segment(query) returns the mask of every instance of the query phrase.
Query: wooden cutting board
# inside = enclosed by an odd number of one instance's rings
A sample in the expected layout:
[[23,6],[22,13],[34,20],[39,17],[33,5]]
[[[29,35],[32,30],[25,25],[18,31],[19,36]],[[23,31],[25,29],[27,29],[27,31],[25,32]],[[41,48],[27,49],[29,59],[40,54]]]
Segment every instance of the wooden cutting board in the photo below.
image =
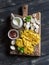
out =
[[[39,26],[39,30],[38,34],[40,34],[40,43],[35,47],[35,51],[33,55],[31,55],[19,54],[17,52],[17,50],[14,50],[14,51],[10,49],[11,50],[9,50],[11,55],[19,55],[30,56],[41,56],[41,14],[40,12],[35,12],[37,13],[33,13],[33,14],[29,16],[32,16],[35,20],[36,18],[38,23],[39,22],[40,23]],[[23,5],[22,9],[23,15],[23,16],[18,15],[14,14],[14,15],[22,18],[22,19],[27,16],[28,16],[28,5]],[[22,29],[23,29],[22,27],[19,31]],[[11,28],[10,27],[10,29],[11,29]],[[10,43],[10,45],[11,45],[11,44]]]

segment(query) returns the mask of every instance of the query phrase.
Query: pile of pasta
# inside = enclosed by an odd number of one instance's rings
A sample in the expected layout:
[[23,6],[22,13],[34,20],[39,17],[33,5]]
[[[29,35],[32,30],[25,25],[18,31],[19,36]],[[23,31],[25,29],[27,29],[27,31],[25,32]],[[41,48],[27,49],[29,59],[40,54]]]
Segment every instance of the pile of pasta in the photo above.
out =
[[22,53],[27,54],[33,54],[35,50],[35,46],[39,44],[40,42],[40,35],[35,32],[32,30],[24,30],[20,32],[20,38],[16,39],[16,45],[15,43],[16,46],[21,48],[22,46],[24,48],[24,52]]

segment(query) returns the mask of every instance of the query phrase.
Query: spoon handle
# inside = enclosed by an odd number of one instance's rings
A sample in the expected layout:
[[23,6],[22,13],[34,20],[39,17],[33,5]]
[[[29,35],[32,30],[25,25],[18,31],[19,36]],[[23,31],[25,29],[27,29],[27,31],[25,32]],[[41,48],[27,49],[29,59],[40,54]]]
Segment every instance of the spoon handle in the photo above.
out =
[[15,19],[15,17],[13,13],[11,13],[12,18]]

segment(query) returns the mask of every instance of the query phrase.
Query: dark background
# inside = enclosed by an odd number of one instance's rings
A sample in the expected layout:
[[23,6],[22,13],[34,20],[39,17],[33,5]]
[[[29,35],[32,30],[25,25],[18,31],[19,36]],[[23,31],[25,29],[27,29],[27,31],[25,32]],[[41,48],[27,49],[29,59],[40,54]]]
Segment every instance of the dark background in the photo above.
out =
[[[0,0],[0,65],[49,65],[49,0]],[[41,38],[42,36],[41,45],[41,57],[28,57],[20,56],[22,57],[18,56],[11,56],[7,55],[6,50],[7,52],[7,44],[9,44],[9,39],[8,41],[6,35],[7,37],[7,33],[9,29],[8,27],[9,23],[10,22],[8,17],[9,17],[11,12],[15,13],[16,14],[20,14],[21,12],[21,8],[23,4],[28,4],[29,8],[29,14],[33,14],[32,13],[40,11],[42,16],[41,24],[43,25],[41,25],[42,33],[41,31],[42,35]],[[2,39],[3,38],[5,39]]]

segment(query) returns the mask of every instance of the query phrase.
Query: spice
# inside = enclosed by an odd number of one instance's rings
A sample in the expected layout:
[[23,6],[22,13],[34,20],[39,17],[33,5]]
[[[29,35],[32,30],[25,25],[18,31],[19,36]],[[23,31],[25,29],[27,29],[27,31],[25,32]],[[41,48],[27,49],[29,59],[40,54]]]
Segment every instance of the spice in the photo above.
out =
[[16,38],[17,34],[16,31],[11,31],[10,34],[11,39],[12,38]]

